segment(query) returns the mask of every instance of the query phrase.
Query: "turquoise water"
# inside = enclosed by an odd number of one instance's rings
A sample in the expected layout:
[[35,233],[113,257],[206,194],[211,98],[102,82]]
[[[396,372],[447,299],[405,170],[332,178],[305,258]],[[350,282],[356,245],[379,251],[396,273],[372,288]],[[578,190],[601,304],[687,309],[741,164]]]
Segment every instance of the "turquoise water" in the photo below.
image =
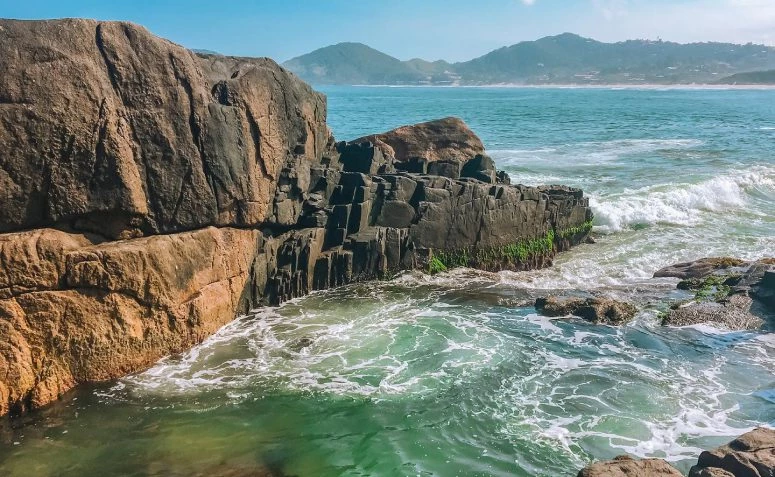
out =
[[[387,282],[351,286],[316,294],[236,320],[190,352],[164,360],[146,372],[70,394],[61,403],[0,428],[0,474],[16,476],[191,475],[250,475],[262,468],[274,475],[323,476],[571,476],[589,461],[623,454],[664,457],[686,472],[700,452],[760,424],[775,425],[775,335],[764,332],[728,332],[703,326],[680,329],[658,327],[656,313],[681,296],[673,280],[650,278],[657,267],[713,254],[752,258],[775,253],[775,90],[659,90],[447,88],[327,88],[330,123],[338,139],[347,139],[409,123],[450,115],[462,116],[482,138],[497,164],[521,184],[560,183],[582,186],[591,197],[596,216],[597,244],[583,245],[559,257],[553,268],[534,272],[490,274],[461,269],[432,277],[412,272]],[[642,310],[631,324],[617,328],[539,317],[529,305],[534,298],[552,291],[598,292],[635,301]]]

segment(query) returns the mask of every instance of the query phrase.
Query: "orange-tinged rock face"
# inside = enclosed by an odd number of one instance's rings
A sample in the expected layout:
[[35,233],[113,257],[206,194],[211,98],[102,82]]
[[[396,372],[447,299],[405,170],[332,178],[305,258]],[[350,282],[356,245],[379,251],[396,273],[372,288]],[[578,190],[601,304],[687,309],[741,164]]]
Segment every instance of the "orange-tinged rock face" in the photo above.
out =
[[[21,409],[46,404],[77,383],[110,379],[148,366],[166,354],[183,350],[207,337],[251,305],[246,288],[250,281],[252,267],[261,242],[259,231],[210,228],[197,231],[93,245],[82,236],[46,229],[0,236],[0,270],[15,272],[2,278],[4,296],[0,301],[0,333],[4,338],[0,343],[0,415],[15,406]],[[14,253],[21,250],[36,253]]]

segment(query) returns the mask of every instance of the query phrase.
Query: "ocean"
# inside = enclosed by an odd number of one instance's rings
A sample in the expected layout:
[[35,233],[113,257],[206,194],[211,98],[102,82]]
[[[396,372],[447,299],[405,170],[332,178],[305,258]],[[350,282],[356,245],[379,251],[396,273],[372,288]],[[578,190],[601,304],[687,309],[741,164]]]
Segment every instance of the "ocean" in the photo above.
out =
[[[0,474],[13,476],[200,475],[247,475],[258,466],[286,476],[572,476],[588,462],[624,454],[665,458],[686,473],[702,450],[720,445],[758,425],[775,425],[775,337],[772,324],[757,332],[729,332],[706,325],[683,328],[660,327],[657,315],[672,302],[686,297],[673,280],[651,278],[659,267],[707,256],[732,256],[749,259],[775,255],[775,90],[650,88],[435,88],[327,87],[329,124],[338,139],[350,139],[403,125],[446,116],[461,116],[482,139],[499,168],[508,171],[514,184],[568,184],[585,189],[595,213],[594,244],[585,244],[558,256],[553,267],[539,271],[486,273],[461,268],[432,277],[414,271],[389,280],[324,291],[240,318],[189,352],[166,358],[147,371],[110,383],[76,390],[59,403],[0,428]],[[578,320],[551,320],[534,313],[534,298],[557,293],[600,293],[635,302],[641,310],[632,322],[622,327],[598,326]]]

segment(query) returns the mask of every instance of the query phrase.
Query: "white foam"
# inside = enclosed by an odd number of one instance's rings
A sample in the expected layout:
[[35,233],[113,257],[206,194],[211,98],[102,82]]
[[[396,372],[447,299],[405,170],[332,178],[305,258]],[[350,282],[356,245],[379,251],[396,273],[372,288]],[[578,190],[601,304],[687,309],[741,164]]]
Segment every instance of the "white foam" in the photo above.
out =
[[704,212],[725,212],[745,207],[748,201],[748,193],[751,189],[762,190],[775,190],[775,167],[757,166],[743,172],[733,172],[695,184],[682,183],[657,185],[606,197],[591,197],[590,202],[596,217],[595,221],[598,231],[613,232],[637,225],[666,224],[693,226],[702,223]]
[[[415,394],[437,391],[448,383],[502,360],[498,353],[503,337],[487,326],[484,318],[473,319],[456,313],[457,306],[437,302],[427,308],[415,308],[410,299],[381,305],[365,301],[363,312],[329,310],[316,315],[315,311],[297,313],[294,302],[278,309],[262,309],[256,316],[240,318],[179,358],[163,360],[147,371],[124,379],[114,391],[168,396],[194,394],[215,390],[235,391],[281,387],[294,390],[385,398],[392,395]],[[299,349],[299,341],[306,338],[310,344]],[[417,374],[417,365],[424,371]]]
[[[583,442],[590,439],[607,441],[610,447],[638,457],[660,457],[672,462],[695,458],[703,449],[692,443],[699,439],[714,437],[732,438],[753,428],[742,424],[734,416],[741,410],[737,404],[724,404],[735,399],[723,375],[729,362],[724,355],[717,355],[711,365],[697,369],[694,363],[665,359],[654,361],[649,365],[639,362],[649,355],[618,337],[607,337],[618,344],[610,348],[618,351],[617,355],[584,360],[563,356],[547,351],[538,352],[533,360],[536,368],[523,376],[516,377],[505,389],[508,404],[499,409],[497,415],[504,423],[503,432],[508,436],[524,436],[525,426],[532,430],[533,440],[546,440],[555,442],[558,448],[580,460],[584,459]],[[627,408],[628,399],[610,402],[605,396],[616,395],[632,385],[649,386],[654,395],[641,397],[652,402],[661,411],[642,414],[638,405]],[[603,388],[593,395],[583,394],[577,383],[592,382],[600,371],[607,373],[617,368],[621,376],[633,375],[634,383],[620,377],[607,389]],[[598,409],[575,416],[562,415],[563,409]],[[757,363],[763,370],[770,369],[775,363],[771,355],[765,362]],[[768,391],[760,391],[760,398],[767,399],[772,393]],[[610,422],[632,423],[611,428]],[[578,342],[578,336],[568,337],[569,343]]]

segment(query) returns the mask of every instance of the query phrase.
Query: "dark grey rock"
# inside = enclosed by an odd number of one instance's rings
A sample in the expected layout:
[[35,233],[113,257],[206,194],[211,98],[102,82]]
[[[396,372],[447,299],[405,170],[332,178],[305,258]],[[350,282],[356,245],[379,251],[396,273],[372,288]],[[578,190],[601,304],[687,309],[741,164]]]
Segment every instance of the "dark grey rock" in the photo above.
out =
[[617,325],[623,324],[633,319],[638,309],[631,304],[604,297],[585,298],[577,297],[564,297],[550,296],[536,299],[535,307],[539,313],[549,317],[578,316],[590,322]]

